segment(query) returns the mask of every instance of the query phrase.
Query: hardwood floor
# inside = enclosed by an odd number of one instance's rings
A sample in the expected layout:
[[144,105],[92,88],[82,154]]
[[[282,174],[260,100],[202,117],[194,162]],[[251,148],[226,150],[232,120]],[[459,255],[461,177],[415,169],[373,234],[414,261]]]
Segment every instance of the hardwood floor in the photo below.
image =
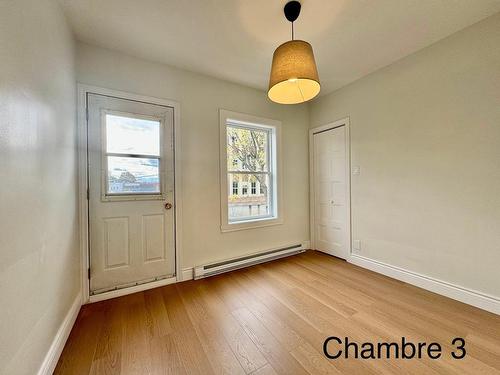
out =
[[[167,286],[85,306],[81,310],[55,371],[56,374],[245,374],[259,375],[280,374],[403,374],[500,374],[500,317],[495,315],[352,265],[332,257],[315,252],[307,252],[300,255],[210,278]],[[323,353],[323,342],[329,335],[358,342],[401,341],[402,336],[413,342],[439,342],[443,347],[443,356],[438,359],[342,359],[328,360]],[[450,357],[453,337],[463,337],[466,341],[467,356],[459,360]]]

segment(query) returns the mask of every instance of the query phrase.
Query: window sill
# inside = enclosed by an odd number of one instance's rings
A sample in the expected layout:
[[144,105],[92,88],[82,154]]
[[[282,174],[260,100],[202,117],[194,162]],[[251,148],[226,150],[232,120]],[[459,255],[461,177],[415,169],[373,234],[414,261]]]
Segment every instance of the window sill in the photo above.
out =
[[230,223],[225,223],[221,225],[221,232],[230,232],[243,230],[254,229],[264,227],[279,225],[283,224],[283,218],[267,218],[265,219],[260,219],[237,222],[229,224]]

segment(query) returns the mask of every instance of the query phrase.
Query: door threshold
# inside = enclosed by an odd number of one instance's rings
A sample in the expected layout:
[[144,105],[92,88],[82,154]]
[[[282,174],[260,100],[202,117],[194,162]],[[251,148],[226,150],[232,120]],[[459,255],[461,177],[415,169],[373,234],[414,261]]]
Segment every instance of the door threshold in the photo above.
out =
[[163,279],[124,288],[110,291],[90,296],[87,303],[92,303],[110,299],[127,295],[151,289],[172,284],[177,282],[177,278],[174,276],[172,277]]

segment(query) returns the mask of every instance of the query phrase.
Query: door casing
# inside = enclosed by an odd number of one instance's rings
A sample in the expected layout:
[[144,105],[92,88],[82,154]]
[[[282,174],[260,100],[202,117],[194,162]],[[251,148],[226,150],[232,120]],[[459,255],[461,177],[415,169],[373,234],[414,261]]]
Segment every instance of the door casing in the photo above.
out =
[[340,119],[328,124],[316,127],[309,130],[309,147],[310,197],[310,226],[311,248],[315,250],[315,209],[314,194],[315,190],[314,175],[314,134],[324,132],[338,127],[345,126],[346,138],[346,146],[345,150],[346,154],[346,191],[347,189],[346,200],[348,217],[346,221],[345,237],[347,240],[347,261],[351,257],[352,251],[352,237],[351,228],[352,224],[351,205],[351,172],[350,149],[350,120],[348,116],[347,118]]
[[[181,148],[180,105],[177,101],[146,96],[94,86],[82,84],[78,84],[78,118],[77,143],[78,147],[79,227],[80,240],[82,304],[90,303],[112,298],[181,281],[183,273],[181,269],[182,243],[181,232],[182,224],[181,169],[180,162]],[[90,253],[89,242],[88,174],[87,167],[88,163],[87,116],[87,93],[91,93],[135,101],[166,106],[173,108],[174,114],[174,184],[175,198],[174,202],[175,214],[175,255],[176,261],[174,277],[126,288],[90,296],[89,279],[89,259]]]

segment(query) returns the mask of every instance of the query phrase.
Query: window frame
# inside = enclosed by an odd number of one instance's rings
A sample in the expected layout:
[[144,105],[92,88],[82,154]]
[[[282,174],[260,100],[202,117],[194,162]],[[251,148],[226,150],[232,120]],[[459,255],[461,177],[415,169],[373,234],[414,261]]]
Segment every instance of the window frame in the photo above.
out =
[[[231,111],[219,109],[220,125],[220,196],[221,218],[221,231],[226,232],[238,230],[242,230],[274,225],[283,224],[282,185],[281,146],[281,122],[279,121]],[[227,148],[227,125],[246,128],[259,128],[268,131],[269,137],[268,141],[270,150],[268,168],[268,172],[270,183],[269,189],[272,190],[270,206],[271,214],[264,217],[248,218],[244,218],[243,220],[229,221],[228,203],[229,181],[229,173],[239,173],[228,171]]]
[[[165,156],[165,146],[164,137],[165,119],[161,116],[154,116],[114,110],[104,109],[101,112],[101,201],[126,201],[149,200],[162,200],[166,199],[165,179],[165,172],[163,167],[163,163]],[[107,151],[107,128],[106,115],[111,115],[130,118],[147,120],[159,122],[159,156],[154,155],[109,153]],[[108,173],[108,156],[112,156],[130,158],[139,158],[158,159],[159,187],[159,192],[155,193],[148,192],[140,193],[142,192],[133,193],[129,192],[125,193],[108,193],[109,186]]]

